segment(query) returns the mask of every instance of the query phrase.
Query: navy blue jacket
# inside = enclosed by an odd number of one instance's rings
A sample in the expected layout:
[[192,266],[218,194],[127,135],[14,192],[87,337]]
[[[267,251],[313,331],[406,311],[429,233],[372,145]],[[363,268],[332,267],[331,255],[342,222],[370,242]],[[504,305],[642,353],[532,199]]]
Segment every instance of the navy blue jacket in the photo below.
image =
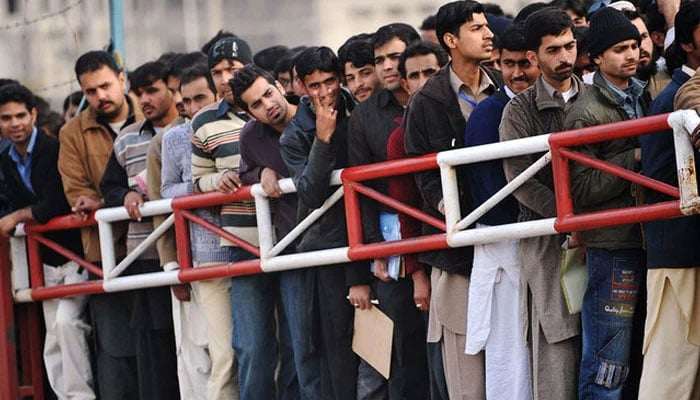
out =
[[[32,213],[36,221],[42,224],[47,222],[52,218],[70,213],[71,209],[65,197],[61,178],[57,167],[59,144],[57,140],[45,134],[39,128],[31,159],[31,173],[30,178],[35,194],[28,190],[19,174],[17,166],[9,155],[10,147],[6,148],[0,157],[0,163],[4,177],[3,190],[7,197],[12,211],[31,206]],[[81,256],[83,253],[79,230],[53,232],[42,234],[47,238],[63,246],[69,250]],[[67,262],[66,258],[42,245],[41,254],[43,263],[48,265],[59,266]]]
[[[700,234],[700,216],[696,216],[654,221],[644,223],[647,246],[647,260],[648,268],[683,268],[700,266],[700,246],[696,245]],[[672,129],[662,132],[641,136],[640,140],[642,152],[642,173],[647,176],[674,186],[678,185],[673,136]],[[649,115],[657,115],[674,111],[673,106],[674,97],[678,89],[691,77],[679,68],[673,73],[671,82],[655,99],[651,105]],[[646,202],[650,204],[672,200],[669,196],[649,190],[646,193]],[[696,170],[700,167],[700,153],[695,152]]]
[[[502,87],[497,93],[482,102],[473,110],[467,122],[464,137],[465,147],[475,146],[499,142],[499,128],[504,108],[510,99]],[[466,182],[472,197],[472,211],[482,204],[507,184],[501,160],[493,160],[484,162],[467,165]],[[513,196],[508,196],[478,220],[481,224],[492,225],[498,225],[517,222],[519,211],[518,203]]]

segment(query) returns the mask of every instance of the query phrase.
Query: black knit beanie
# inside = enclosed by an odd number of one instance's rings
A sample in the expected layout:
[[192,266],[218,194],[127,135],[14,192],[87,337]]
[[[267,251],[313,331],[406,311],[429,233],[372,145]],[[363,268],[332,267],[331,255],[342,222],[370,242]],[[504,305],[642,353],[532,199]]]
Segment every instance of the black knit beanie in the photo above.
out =
[[589,43],[588,52],[591,59],[595,58],[614,45],[625,40],[634,39],[640,42],[641,38],[638,30],[622,12],[616,9],[609,7],[604,7],[592,15],[590,25],[588,32]]
[[209,50],[208,59],[208,65],[210,70],[212,68],[222,60],[226,59],[230,61],[237,60],[246,65],[252,63],[252,52],[248,44],[245,40],[235,37],[225,37],[216,42]]

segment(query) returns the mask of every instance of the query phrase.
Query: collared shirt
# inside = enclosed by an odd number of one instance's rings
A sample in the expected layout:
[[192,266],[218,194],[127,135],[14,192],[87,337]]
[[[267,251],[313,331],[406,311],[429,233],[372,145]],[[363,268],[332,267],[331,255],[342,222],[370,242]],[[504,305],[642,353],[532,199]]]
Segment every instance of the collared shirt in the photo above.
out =
[[14,146],[10,146],[9,155],[16,165],[20,176],[26,188],[34,194],[36,194],[31,182],[31,166],[32,154],[38,133],[38,129],[34,127],[32,132],[27,150],[23,161]]
[[644,82],[634,77],[630,78],[628,88],[622,89],[611,82],[601,74],[601,76],[611,90],[622,106],[630,119],[640,118],[644,116],[642,106],[640,100],[646,86]]
[[681,70],[686,74],[691,77],[695,75],[696,71],[689,66],[684,64],[683,66],[682,64]]
[[237,116],[243,120],[243,121],[247,122],[251,119],[245,112],[241,112],[237,111],[234,107],[225,100],[221,100],[219,104],[216,114],[216,118],[223,118],[229,111]]
[[572,80],[570,90],[562,93],[558,91],[542,77],[542,81],[543,85],[549,96],[556,100],[562,100],[563,102],[562,107],[578,94],[578,89],[577,84],[576,86]]
[[462,113],[465,119],[467,119],[476,105],[490,96],[497,88],[485,71],[480,66],[480,79],[479,86],[476,93],[473,93],[470,87],[464,84],[452,68],[451,63],[449,68],[450,84],[453,90],[458,97],[458,102]]

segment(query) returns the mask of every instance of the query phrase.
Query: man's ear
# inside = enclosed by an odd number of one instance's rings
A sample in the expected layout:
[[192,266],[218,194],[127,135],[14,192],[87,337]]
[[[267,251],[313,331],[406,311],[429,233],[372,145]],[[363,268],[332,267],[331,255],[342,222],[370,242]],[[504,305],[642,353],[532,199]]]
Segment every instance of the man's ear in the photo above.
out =
[[286,95],[286,92],[284,88],[280,82],[276,80],[275,81],[275,85],[278,90],[279,90],[282,95]]
[[527,50],[529,51],[526,51],[526,57],[531,64],[535,66],[539,67],[538,59],[537,56],[535,52],[531,50]]
[[403,77],[400,82],[400,84],[403,90],[410,95],[412,94],[409,88],[407,79],[403,79]]
[[455,49],[457,46],[458,37],[456,35],[449,32],[447,32],[443,35],[443,39],[448,48],[453,49]]
[[35,125],[37,120],[38,112],[37,108],[35,107],[33,107],[30,112],[32,125]]

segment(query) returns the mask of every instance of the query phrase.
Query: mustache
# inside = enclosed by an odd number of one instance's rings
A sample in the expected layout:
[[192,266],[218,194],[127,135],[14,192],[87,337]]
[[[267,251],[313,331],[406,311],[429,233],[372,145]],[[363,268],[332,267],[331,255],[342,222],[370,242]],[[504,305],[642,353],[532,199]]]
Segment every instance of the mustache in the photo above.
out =
[[563,63],[565,64],[561,64],[554,70],[557,71],[561,71],[561,70],[573,68],[573,65],[569,63]]
[[510,80],[513,82],[522,82],[526,83],[530,81],[529,80],[526,76],[519,76],[521,77],[517,77]]
[[646,57],[651,58],[651,54],[648,52],[644,50],[641,50],[640,53],[640,58],[642,57]]

